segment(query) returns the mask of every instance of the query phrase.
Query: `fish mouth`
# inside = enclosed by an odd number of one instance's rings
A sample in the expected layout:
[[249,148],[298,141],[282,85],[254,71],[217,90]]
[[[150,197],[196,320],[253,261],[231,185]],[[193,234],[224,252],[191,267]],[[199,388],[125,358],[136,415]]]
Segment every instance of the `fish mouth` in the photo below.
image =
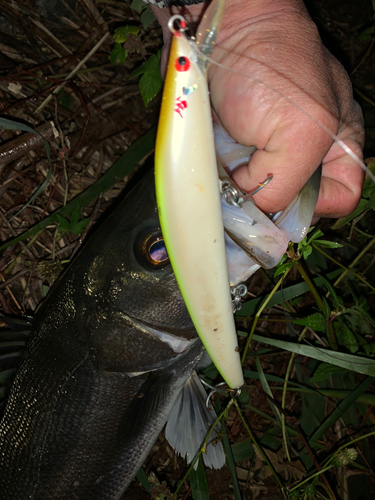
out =
[[[136,328],[148,333],[148,334],[157,339],[168,346],[173,352],[177,354],[177,357],[175,357],[169,362],[175,362],[177,358],[181,357],[185,351],[189,350],[200,338],[194,338],[190,340],[182,339],[164,331],[159,330],[152,327],[146,323],[140,321],[127,315],[127,318],[132,325]],[[127,372],[126,375],[131,378],[143,375],[150,372],[158,370],[160,368],[156,368],[144,371],[136,372]]]
[[[180,354],[191,348],[191,347],[197,340],[197,338],[188,339],[179,337],[165,330],[160,330],[155,328],[144,322],[142,322],[130,316],[127,316],[128,320],[138,329],[145,331],[153,337],[157,339],[168,346],[175,354]],[[191,329],[191,333],[196,330]]]

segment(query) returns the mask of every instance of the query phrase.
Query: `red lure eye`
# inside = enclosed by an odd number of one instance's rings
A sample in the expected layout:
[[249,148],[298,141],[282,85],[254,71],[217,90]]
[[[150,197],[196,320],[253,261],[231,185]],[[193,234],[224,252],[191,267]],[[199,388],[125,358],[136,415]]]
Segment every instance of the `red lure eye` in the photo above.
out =
[[182,56],[175,60],[175,67],[177,71],[182,72],[187,71],[190,67],[190,63],[189,59],[183,56]]

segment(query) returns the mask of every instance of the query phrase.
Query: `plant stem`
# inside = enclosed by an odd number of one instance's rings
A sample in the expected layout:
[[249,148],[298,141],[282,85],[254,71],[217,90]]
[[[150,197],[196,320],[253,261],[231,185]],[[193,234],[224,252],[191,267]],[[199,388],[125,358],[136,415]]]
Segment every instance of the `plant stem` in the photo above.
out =
[[257,312],[254,319],[253,323],[244,351],[241,362],[242,364],[243,365],[246,358],[246,354],[250,344],[253,335],[259,318],[261,314],[266,307],[269,302],[278,289],[290,270],[289,268],[279,280],[273,289],[267,297]]
[[[299,260],[297,266],[298,270],[305,281],[313,295],[322,313],[324,314],[324,305],[322,300],[314,284],[307,273],[302,264],[301,260]],[[338,350],[338,346],[332,322],[327,323],[328,335],[332,349],[334,350]]]
[[322,250],[319,246],[312,243],[312,246],[327,258],[343,269],[347,272],[352,274],[354,276],[359,280],[361,281],[372,290],[375,291],[375,288],[366,281],[363,277],[356,273],[351,269],[341,264],[336,260],[333,258],[328,254]]
[[[283,386],[281,406],[283,411],[281,416],[282,426],[282,432],[284,444],[284,449],[285,449],[288,461],[291,461],[288,448],[287,437],[285,418],[285,409],[286,395],[288,388],[288,383],[289,377],[294,361],[295,353],[292,353],[288,363],[287,369]],[[299,343],[303,338],[307,331],[307,327],[305,327],[299,336],[298,341]]]
[[304,484],[306,483],[315,477],[319,476],[320,475],[329,470],[329,469],[333,467],[330,465],[318,471],[312,475],[308,477],[304,480],[299,483],[296,486],[289,490],[289,494],[290,493],[299,488]]
[[[201,455],[206,446],[211,434],[215,429],[216,426],[222,418],[224,416],[225,412],[229,410],[230,406],[232,406],[234,399],[232,398],[228,403],[225,408],[217,418],[214,424],[213,424],[204,441],[201,448],[197,454],[197,455],[191,464],[188,470],[181,481],[180,484],[170,499],[172,500],[176,497],[178,492],[182,486],[189,475],[195,464]],[[239,409],[237,403],[236,405],[239,412]]]
[[334,284],[334,287],[336,287],[342,279],[348,273],[350,269],[354,267],[357,262],[363,257],[375,242],[375,237],[372,238],[372,239],[358,255],[348,267],[348,270],[345,270],[337,279]]
[[235,405],[240,416],[242,422],[249,436],[253,442],[255,446],[270,469],[280,487],[283,492],[285,489],[279,477],[271,463],[268,458],[263,451],[247,424],[238,405],[238,404],[237,400],[233,400],[234,404]]

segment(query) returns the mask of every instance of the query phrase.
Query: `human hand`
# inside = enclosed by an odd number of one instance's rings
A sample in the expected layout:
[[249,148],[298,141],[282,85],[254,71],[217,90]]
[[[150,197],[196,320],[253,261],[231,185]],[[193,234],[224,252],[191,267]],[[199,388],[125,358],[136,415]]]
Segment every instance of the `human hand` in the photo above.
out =
[[[240,167],[233,175],[235,182],[246,191],[251,191],[271,173],[274,179],[253,197],[258,207],[267,213],[279,211],[287,206],[319,165],[323,163],[321,186],[315,216],[340,217],[353,211],[360,198],[364,173],[359,165],[308,115],[312,116],[341,139],[361,159],[364,137],[362,115],[359,106],[353,99],[350,81],[343,67],[323,46],[315,25],[308,15],[301,0],[228,0],[213,58],[227,69],[210,64],[209,80],[212,105],[217,119],[236,141],[244,145],[255,145],[258,149],[247,166]],[[178,12],[183,14],[189,22],[197,24],[205,8],[205,3],[182,8],[160,9],[155,8],[154,12],[163,28],[166,42],[162,62],[165,69],[170,35],[166,25],[170,16]]]

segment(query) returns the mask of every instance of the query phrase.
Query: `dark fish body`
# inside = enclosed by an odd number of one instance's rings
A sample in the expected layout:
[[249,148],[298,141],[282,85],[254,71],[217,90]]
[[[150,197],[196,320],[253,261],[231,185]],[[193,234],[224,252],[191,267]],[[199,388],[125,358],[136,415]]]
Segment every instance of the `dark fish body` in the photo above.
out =
[[177,397],[192,373],[203,351],[184,304],[168,260],[161,260],[153,246],[161,238],[152,177],[151,172],[125,199],[93,236],[56,284],[35,320],[31,334],[17,371],[0,425],[0,500],[93,499],[114,500],[120,497],[141,466],[160,432]]

